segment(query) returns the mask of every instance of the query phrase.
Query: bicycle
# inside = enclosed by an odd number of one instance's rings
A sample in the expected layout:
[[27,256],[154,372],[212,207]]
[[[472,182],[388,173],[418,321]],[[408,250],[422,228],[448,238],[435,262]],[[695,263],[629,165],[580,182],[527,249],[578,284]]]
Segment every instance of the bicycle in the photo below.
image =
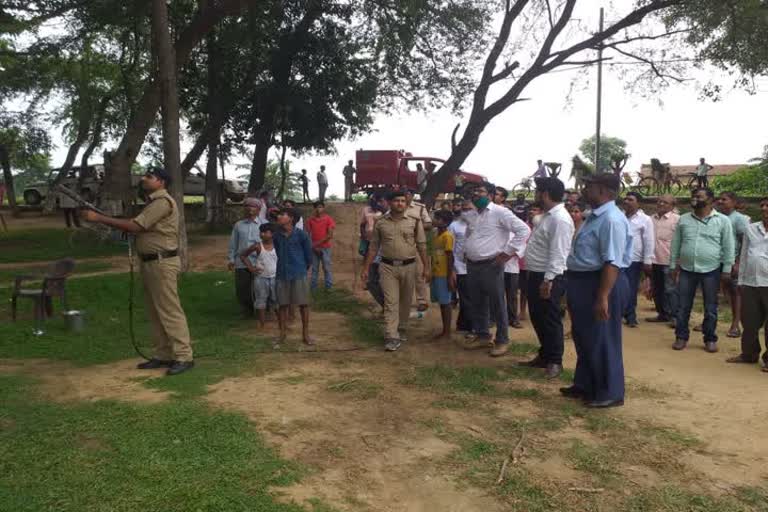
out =
[[519,194],[524,194],[527,196],[531,194],[534,190],[533,181],[531,177],[526,177],[519,183],[512,188],[512,193],[516,195]]

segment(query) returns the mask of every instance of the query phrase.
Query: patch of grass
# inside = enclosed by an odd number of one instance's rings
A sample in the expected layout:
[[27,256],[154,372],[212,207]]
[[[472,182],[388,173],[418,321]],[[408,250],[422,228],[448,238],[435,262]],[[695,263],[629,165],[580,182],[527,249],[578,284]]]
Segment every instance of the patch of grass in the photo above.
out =
[[[48,268],[48,265],[36,265],[32,266],[21,266],[10,269],[0,269],[0,286],[13,286],[15,277],[19,275],[40,276],[40,282]],[[101,272],[111,269],[114,266],[110,263],[105,261],[87,261],[77,263],[74,270],[74,275]],[[25,285],[30,282],[25,280]]]
[[267,446],[248,420],[242,415],[209,409],[196,401],[173,400],[159,404],[141,405],[101,401],[67,406],[40,401],[30,393],[32,382],[18,377],[0,376],[0,468],[0,509],[17,512],[37,512],[43,510],[82,512],[156,510],[179,512],[203,510],[301,512],[301,506],[276,502],[271,493],[271,487],[289,485],[297,481],[301,473],[297,466],[282,460]]
[[312,295],[313,302],[311,306],[313,310],[323,312],[331,312],[344,315],[351,331],[357,341],[369,343],[380,343],[383,339],[383,327],[380,321],[371,318],[367,313],[368,308],[364,302],[357,299],[352,292],[338,287],[330,290],[316,289]]
[[743,503],[752,507],[754,512],[768,512],[768,489],[753,487],[741,487],[736,490],[736,497]]
[[659,488],[646,490],[632,496],[626,501],[621,511],[626,512],[646,512],[650,511],[659,512],[751,512],[762,511],[758,508],[752,508],[750,504],[742,502],[732,497],[726,497],[718,498],[694,493],[672,486],[668,486]]
[[125,243],[108,241],[99,241],[97,237],[86,234],[78,236],[76,244],[70,245],[70,239],[71,231],[63,229],[36,229],[34,230],[23,230],[0,233],[0,263],[27,263],[35,261],[43,261],[67,258],[96,258],[123,254],[127,254],[127,247]]
[[585,424],[586,429],[592,432],[599,433],[613,431],[619,429],[624,429],[628,426],[622,421],[617,418],[608,415],[596,414],[584,416]]
[[[86,329],[81,333],[69,332],[60,316],[46,321],[44,336],[33,336],[31,319],[13,323],[0,323],[0,357],[19,358],[44,358],[69,361],[79,365],[97,364],[137,357],[130,342],[127,307],[129,283],[129,274],[111,274],[71,280],[67,285],[70,307],[86,311]],[[270,345],[265,339],[246,337],[237,333],[248,323],[240,318],[230,274],[219,272],[187,273],[180,278],[181,301],[186,313],[193,342],[197,365],[194,370],[170,379],[163,378],[147,380],[148,386],[189,395],[204,394],[207,385],[244,370],[258,369],[258,359],[253,353],[269,349]],[[134,324],[137,341],[145,353],[151,354],[151,340],[148,322],[145,315],[142,288],[137,275],[135,285],[135,313]],[[6,305],[1,305],[0,314],[8,314]]]
[[585,472],[595,477],[602,483],[617,476],[615,469],[616,465],[616,461],[610,452],[609,449],[603,446],[591,446],[579,440],[574,440],[566,453],[567,458],[573,465],[575,469]]
[[538,352],[539,346],[535,344],[529,343],[509,343],[509,354],[514,355],[521,356],[530,354]]
[[414,375],[408,382],[418,386],[439,391],[443,390],[480,395],[488,395],[496,393],[496,389],[492,382],[503,380],[497,370],[493,368],[473,367],[453,368],[437,365],[428,367],[417,367]]
[[330,391],[342,393],[348,393],[357,399],[362,400],[372,399],[378,396],[381,390],[381,386],[377,384],[361,379],[354,379],[350,380],[332,382],[326,387]]
[[450,409],[454,410],[465,409],[470,405],[470,401],[465,397],[458,395],[445,397],[434,401],[431,404],[432,407]]
[[467,436],[462,436],[460,439],[460,449],[456,456],[459,459],[465,461],[479,461],[500,453],[499,447],[493,443]]
[[667,427],[651,424],[647,422],[641,422],[639,426],[641,434],[647,437],[651,438],[660,443],[674,446],[681,449],[690,449],[698,447],[702,444],[700,440],[693,435],[689,434]]
[[529,474],[520,469],[513,469],[507,473],[505,480],[496,488],[496,493],[501,497],[506,498],[511,501],[509,510],[513,512],[549,512],[562,509],[555,499],[547,493],[544,489],[533,483]]

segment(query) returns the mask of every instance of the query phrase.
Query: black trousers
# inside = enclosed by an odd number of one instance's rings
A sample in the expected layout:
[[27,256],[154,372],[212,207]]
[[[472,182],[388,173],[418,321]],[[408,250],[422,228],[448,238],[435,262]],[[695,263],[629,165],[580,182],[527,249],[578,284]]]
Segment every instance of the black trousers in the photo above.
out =
[[252,315],[254,311],[253,302],[253,277],[248,269],[243,268],[235,270],[235,286],[236,296],[241,308],[242,314]]
[[562,364],[564,348],[563,325],[560,307],[566,287],[566,277],[558,276],[553,280],[550,297],[546,299],[541,298],[539,289],[544,279],[544,273],[528,271],[527,277],[527,296],[530,319],[540,343],[539,357],[549,364]]
[[505,272],[504,277],[506,303],[508,315],[509,323],[511,325],[519,321],[517,310],[518,310],[518,293],[519,275]]
[[470,332],[472,331],[472,325],[471,321],[472,317],[472,307],[471,296],[469,286],[468,276],[466,274],[462,275],[457,275],[457,285],[459,300],[459,312],[456,325],[456,330]]
[[[759,339],[759,330],[765,327],[768,316],[768,288],[761,287],[741,286],[742,302],[741,320],[743,325],[743,331],[741,341],[741,353],[745,358],[757,360],[760,356],[761,350]],[[766,336],[766,347],[768,347],[768,328],[764,333]],[[768,362],[768,351],[763,357],[764,361]]]
[[80,227],[80,220],[76,208],[63,208],[66,225],[68,228],[72,226],[73,223],[75,227]]

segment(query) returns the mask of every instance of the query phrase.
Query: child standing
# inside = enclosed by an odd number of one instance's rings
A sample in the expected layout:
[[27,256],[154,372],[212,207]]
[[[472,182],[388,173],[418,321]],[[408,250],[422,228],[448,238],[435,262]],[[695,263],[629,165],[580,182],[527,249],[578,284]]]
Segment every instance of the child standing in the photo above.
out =
[[434,213],[434,220],[433,224],[438,230],[437,236],[432,240],[431,263],[432,276],[431,283],[431,291],[432,301],[439,303],[442,320],[442,331],[434,338],[450,338],[451,320],[451,283],[456,282],[453,257],[454,238],[452,233],[447,229],[453,220],[453,213],[445,210],[439,210]]
[[[246,265],[253,276],[253,306],[256,311],[260,327],[264,328],[266,316],[266,310],[274,308],[277,303],[276,288],[277,255],[273,244],[274,224],[263,224],[259,227],[261,242],[248,247],[240,256],[241,261]],[[254,264],[249,257],[254,251],[257,255]]]

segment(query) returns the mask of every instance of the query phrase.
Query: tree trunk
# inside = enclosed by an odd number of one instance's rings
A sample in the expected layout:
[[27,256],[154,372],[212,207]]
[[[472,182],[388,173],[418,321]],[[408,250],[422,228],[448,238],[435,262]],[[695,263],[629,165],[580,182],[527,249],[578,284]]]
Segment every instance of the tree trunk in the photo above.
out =
[[423,202],[431,207],[434,203],[436,196],[444,190],[450,179],[459,169],[474,148],[477,144],[480,134],[486,126],[482,124],[481,128],[472,126],[468,127],[461,139],[455,147],[449,157],[440,168],[431,177],[424,192],[421,196]]
[[164,166],[171,179],[170,191],[177,204],[179,213],[179,233],[178,248],[183,270],[188,270],[188,252],[184,205],[183,182],[181,167],[179,130],[179,108],[177,84],[177,71],[174,45],[172,45],[166,0],[152,0],[152,25],[154,53],[157,64],[157,72],[161,104],[163,140]]
[[280,188],[278,194],[278,198],[282,200],[284,197],[286,185],[288,174],[285,163],[286,159],[287,145],[282,146],[280,161],[280,169],[281,177]]
[[16,195],[14,183],[14,178],[11,171],[11,164],[8,150],[4,145],[0,145],[0,164],[2,167],[4,181],[9,205],[14,216],[18,216],[18,206],[16,200]]
[[223,187],[219,185],[218,174],[218,161],[220,140],[216,136],[216,139],[210,141],[207,152],[206,181],[205,192],[206,218],[206,222],[210,231],[214,231],[218,224],[222,222],[222,209],[224,204]]
[[254,151],[249,183],[248,192],[250,195],[254,195],[264,187],[268,157],[268,153],[271,146],[271,132],[264,137],[260,137],[255,146]]
[[[104,189],[106,197],[113,199],[132,200],[133,192],[131,186],[131,167],[142,146],[160,105],[160,85],[158,80],[153,80],[148,83],[138,104],[134,115],[118,147],[112,154],[112,168],[108,174],[110,180],[105,180]],[[192,51],[211,29],[226,16],[236,14],[242,11],[246,4],[255,3],[257,0],[221,0],[223,1],[206,3],[195,15],[186,28],[181,32],[173,50],[175,54],[175,67],[177,72],[190,57]]]
[[106,114],[106,110],[111,99],[111,96],[104,96],[100,102],[91,136],[91,141],[82,156],[81,161],[81,169],[85,169],[88,167],[89,159],[95,150],[101,143],[101,139],[103,128],[103,122]]

